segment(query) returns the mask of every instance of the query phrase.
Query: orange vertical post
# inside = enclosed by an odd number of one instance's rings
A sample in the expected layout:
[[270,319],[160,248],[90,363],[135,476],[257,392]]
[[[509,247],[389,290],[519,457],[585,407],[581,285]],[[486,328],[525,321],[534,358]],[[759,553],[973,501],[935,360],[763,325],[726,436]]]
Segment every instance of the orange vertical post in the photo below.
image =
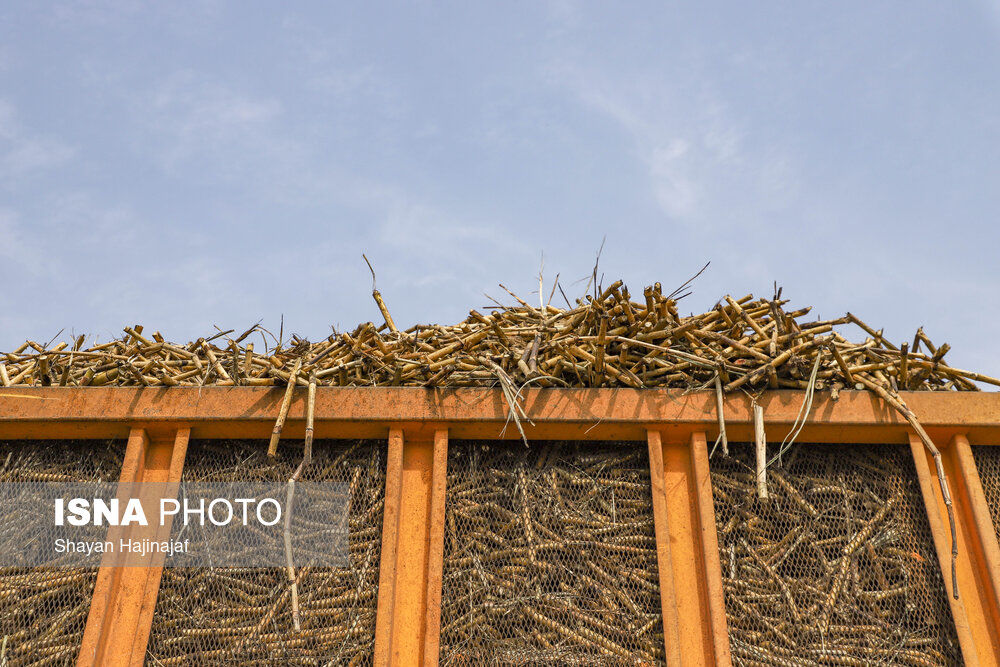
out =
[[958,554],[956,564],[958,599],[953,595],[952,570],[952,541],[948,517],[933,459],[917,436],[910,434],[910,445],[960,645],[966,666],[1000,667],[1000,558],[1000,552],[968,440],[962,435],[955,436],[947,446],[939,448],[952,499],[957,531]]
[[415,430],[391,429],[389,436],[386,488],[374,661],[375,667],[436,665],[438,661],[443,554],[448,433],[446,429]]
[[[164,554],[152,554],[142,561],[142,566],[131,566],[136,560],[128,557],[129,567],[120,566],[121,556],[117,554],[105,554],[95,585],[92,601],[77,663],[78,667],[139,667],[143,665],[164,562]],[[179,483],[191,430],[185,428],[162,434],[152,434],[143,429],[133,429],[130,434],[119,482],[119,499],[123,500],[133,484],[156,484],[160,489]],[[116,543],[122,539],[150,539],[158,541],[169,539],[171,523],[168,519],[165,525],[111,527],[106,538]]]
[[673,443],[665,441],[659,431],[650,430],[647,435],[651,473],[651,481],[666,653],[668,667],[705,667],[717,665],[728,667],[732,665],[725,611],[712,491],[704,432],[695,432],[687,442]]

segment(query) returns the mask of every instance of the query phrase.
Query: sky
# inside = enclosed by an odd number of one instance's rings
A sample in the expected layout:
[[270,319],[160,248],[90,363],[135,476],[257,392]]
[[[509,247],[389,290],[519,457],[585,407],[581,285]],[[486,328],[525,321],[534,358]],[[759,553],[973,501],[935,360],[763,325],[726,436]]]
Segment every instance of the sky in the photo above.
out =
[[0,350],[85,333],[105,342],[136,322],[180,341],[257,323],[314,340],[379,317],[362,252],[373,262],[380,289],[398,325],[456,322],[495,299],[510,302],[499,283],[536,302],[540,269],[546,295],[557,275],[570,298],[581,295],[603,241],[599,270],[606,285],[622,278],[634,294],[658,280],[669,292],[711,261],[680,310],[701,313],[727,294],[771,296],[776,281],[795,307],[809,305],[824,319],[851,311],[900,343],[922,326],[936,343],[949,342],[949,363],[1000,377],[1000,230],[1000,2],[752,2],[265,3],[7,2],[0,8]]

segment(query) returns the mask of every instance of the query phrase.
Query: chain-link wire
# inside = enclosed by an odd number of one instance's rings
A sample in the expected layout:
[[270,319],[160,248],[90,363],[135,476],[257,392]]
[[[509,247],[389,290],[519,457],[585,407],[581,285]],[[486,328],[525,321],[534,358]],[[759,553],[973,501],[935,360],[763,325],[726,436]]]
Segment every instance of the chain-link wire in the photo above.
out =
[[449,443],[440,649],[441,665],[664,664],[663,633],[647,448],[646,443],[609,444],[561,442],[533,442],[529,449],[519,442],[456,442]]
[[[302,631],[294,631],[289,587],[285,568],[170,568],[164,569],[147,652],[147,665],[371,665],[373,657],[385,481],[385,443],[378,441],[315,441],[313,460],[300,477],[302,481],[346,483],[350,487],[349,526],[349,567],[301,567],[296,571]],[[203,482],[284,482],[291,477],[300,459],[290,455],[273,462],[266,455],[266,441],[192,441],[189,446],[182,481]],[[283,442],[282,451],[302,451],[301,443]]]
[[[0,567],[0,663],[9,667],[25,667],[31,665],[74,665],[80,648],[98,570],[97,567],[46,567]],[[3,462],[0,483],[47,482],[118,482],[124,455],[125,441],[0,441],[0,458]],[[6,516],[2,529],[6,534],[23,527],[15,516]],[[25,544],[38,535],[24,534]]]
[[1000,537],[1000,446],[973,446],[971,448],[981,481],[987,503],[997,535]]
[[906,447],[883,445],[796,445],[783,461],[767,470],[769,502],[757,499],[753,446],[731,443],[729,458],[716,454],[710,463],[729,632],[734,665],[962,665],[961,654],[912,460]]

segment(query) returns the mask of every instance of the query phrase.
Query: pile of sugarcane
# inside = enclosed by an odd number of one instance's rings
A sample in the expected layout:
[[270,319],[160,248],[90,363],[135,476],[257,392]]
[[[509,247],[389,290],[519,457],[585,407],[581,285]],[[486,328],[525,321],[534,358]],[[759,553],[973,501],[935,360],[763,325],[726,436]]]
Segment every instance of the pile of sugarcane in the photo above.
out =
[[456,442],[449,449],[440,647],[442,665],[657,664],[665,659],[648,462],[643,448],[595,444],[537,443],[530,450],[511,443],[478,444]]
[[[55,560],[50,567],[0,567],[0,664],[15,667],[30,665],[68,665],[75,664],[88,615],[98,567],[71,567]],[[5,441],[0,444],[0,483],[117,481],[124,449],[120,441],[96,445],[92,442],[52,441]],[[28,544],[40,538],[32,532],[37,526],[26,525],[16,516],[6,516],[2,528],[6,543]]]
[[[779,388],[805,389],[804,414],[807,418],[814,391],[828,389],[834,399],[842,388],[873,391],[907,420],[933,457],[949,517],[953,549],[951,578],[957,597],[957,529],[941,455],[901,396],[903,390],[977,391],[977,382],[1000,386],[1000,379],[949,366],[945,359],[950,345],[935,346],[920,328],[911,343],[896,345],[852,313],[836,319],[807,321],[810,308],[788,309],[778,289],[772,298],[726,297],[706,313],[683,316],[678,309],[679,290],[666,294],[658,283],[643,290],[643,300],[634,300],[621,280],[595,289],[572,305],[564,293],[565,309],[551,305],[558,279],[546,302],[541,288],[537,307],[508,291],[516,303],[490,308],[487,315],[474,310],[458,325],[421,325],[399,330],[377,288],[372,293],[384,321],[379,325],[369,322],[314,343],[293,335],[289,342],[257,325],[232,338],[229,330],[185,344],[170,344],[158,331],[145,336],[142,326],[125,327],[122,338],[86,347],[84,337],[54,345],[29,341],[0,358],[0,382],[5,386],[203,386],[287,386],[268,452],[274,456],[294,386],[309,387],[308,433],[317,386],[501,387],[515,424],[527,443],[519,418],[527,416],[519,404],[520,388],[529,385],[547,387],[715,388],[719,406],[720,438],[726,452],[722,394],[738,390],[754,393]],[[866,335],[861,342],[851,342],[836,327],[857,325]],[[758,494],[766,496],[766,468],[763,456],[758,456]],[[764,446],[763,416],[755,409],[758,452]]]
[[[300,567],[295,574],[298,597],[294,602],[284,568],[219,567],[165,568],[154,614],[148,650],[149,664],[166,666],[195,664],[316,665],[319,658],[350,666],[371,665],[374,643],[385,476],[381,450],[376,442],[317,442],[317,455],[302,472],[302,480],[347,483],[350,492],[348,553],[348,567]],[[183,476],[185,482],[286,482],[293,473],[293,463],[266,457],[266,442],[197,441],[188,450]],[[300,626],[295,629],[293,619],[301,617]]]
[[[1000,385],[999,379],[949,366],[945,359],[950,345],[935,346],[920,329],[911,343],[897,346],[852,314],[829,320],[805,321],[810,308],[786,310],[779,290],[772,299],[728,296],[704,314],[681,316],[675,294],[665,295],[659,284],[644,289],[642,301],[634,301],[626,287],[619,281],[563,308],[540,302],[535,307],[513,294],[514,306],[498,305],[485,315],[474,309],[463,322],[453,325],[418,325],[399,331],[377,289],[373,293],[385,319],[381,326],[368,321],[349,332],[335,333],[316,343],[292,335],[289,342],[256,325],[238,336],[227,330],[186,344],[169,343],[158,331],[145,336],[142,326],[125,327],[122,338],[87,346],[83,335],[71,343],[43,344],[30,340],[8,354],[0,354],[0,382],[5,386],[75,386],[284,385],[288,383],[346,386],[517,386],[521,385],[591,387],[700,387],[720,377],[723,391],[810,387],[811,368],[817,364],[814,386],[834,390],[880,386],[890,390],[977,390],[976,381]],[[850,342],[834,327],[855,324],[867,335],[862,342]]]
[[769,469],[770,497],[766,503],[758,499],[752,448],[736,446],[729,456],[712,460],[712,479],[727,615],[734,665],[956,665],[963,664],[919,490],[908,452],[903,447],[829,446],[793,448],[781,468]]

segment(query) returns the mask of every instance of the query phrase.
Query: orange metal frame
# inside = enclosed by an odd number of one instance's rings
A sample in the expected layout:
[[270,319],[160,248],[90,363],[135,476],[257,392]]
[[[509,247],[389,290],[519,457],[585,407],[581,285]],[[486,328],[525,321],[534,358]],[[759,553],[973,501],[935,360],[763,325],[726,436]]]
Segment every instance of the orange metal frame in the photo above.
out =
[[[969,443],[965,436],[956,434],[941,450],[944,467],[952,496],[957,532],[958,553],[956,566],[959,596],[949,595],[949,602],[966,665],[1000,665],[1000,551]],[[933,461],[917,436],[910,435],[910,444],[946,587],[949,593],[953,593],[951,573],[951,538],[947,513]]]
[[[519,437],[514,427],[506,428],[509,409],[500,391],[486,389],[320,388],[315,401],[315,438],[388,438],[387,474],[374,664],[429,666],[438,662],[448,439],[509,439]],[[646,441],[648,446],[667,662],[670,666],[731,665],[707,449],[719,431],[714,393],[623,389],[529,389],[523,406],[531,421],[521,423],[530,439]],[[267,438],[284,394],[282,389],[249,387],[159,388],[19,388],[0,389],[0,439],[32,439],[130,437],[121,481],[178,482],[189,438]],[[903,395],[941,451],[952,493],[958,530],[958,599],[950,599],[965,664],[1000,667],[1000,551],[969,444],[1000,445],[1000,394],[916,392]],[[817,396],[798,442],[910,444],[942,572],[951,593],[951,534],[933,463],[905,420],[871,393],[847,391],[836,401]],[[99,573],[78,665],[142,665],[163,561],[146,568],[120,568],[106,563]],[[803,392],[772,391],[759,398],[770,433],[792,427],[802,404]],[[724,407],[729,441],[753,440],[752,402],[746,396],[728,395]],[[304,435],[306,391],[294,397],[284,431],[286,439]]]
[[[164,554],[148,555],[145,562],[120,566],[113,564],[114,557],[106,553],[97,579],[77,665],[105,665],[122,666],[143,664],[164,562]],[[133,429],[130,435],[120,475],[120,497],[129,495],[121,486],[133,483],[162,485],[179,483],[191,429],[185,428],[166,433],[152,433],[142,429]],[[122,539],[148,539],[159,541],[168,539],[171,526],[169,520],[164,526],[110,528],[107,539],[115,541]]]
[[389,431],[385,509],[384,513],[374,667],[405,664],[434,666],[438,661],[442,575],[448,433],[443,429],[425,429],[409,431],[394,428]]

